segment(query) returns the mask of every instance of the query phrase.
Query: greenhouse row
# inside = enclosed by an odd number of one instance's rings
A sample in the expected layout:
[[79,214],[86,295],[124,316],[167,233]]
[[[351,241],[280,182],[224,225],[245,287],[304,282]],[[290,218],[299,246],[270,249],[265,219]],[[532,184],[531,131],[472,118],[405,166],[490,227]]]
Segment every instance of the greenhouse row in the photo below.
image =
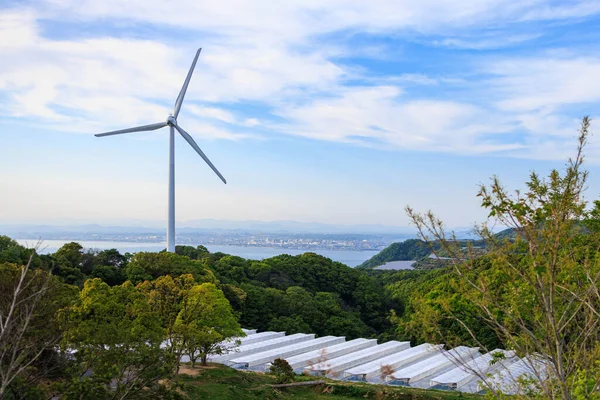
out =
[[512,351],[496,349],[486,353],[475,347],[461,346],[447,350],[443,344],[422,344],[412,347],[409,342],[390,341],[378,344],[376,339],[357,339],[346,341],[344,337],[328,336],[316,338],[314,334],[299,333],[288,335],[283,332],[260,332],[244,329],[247,336],[223,343],[226,353],[212,357],[210,361],[241,369],[267,372],[274,359],[285,359],[297,374],[324,376],[333,379],[422,388],[431,388],[476,393],[491,388],[512,395],[528,389],[521,383],[526,379],[546,379],[544,363],[534,356],[520,358]]

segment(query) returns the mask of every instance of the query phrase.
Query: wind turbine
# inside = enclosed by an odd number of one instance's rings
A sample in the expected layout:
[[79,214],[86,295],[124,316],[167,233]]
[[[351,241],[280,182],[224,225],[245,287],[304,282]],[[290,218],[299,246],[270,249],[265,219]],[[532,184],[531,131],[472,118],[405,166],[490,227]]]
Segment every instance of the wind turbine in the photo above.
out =
[[103,137],[121,134],[156,130],[164,127],[169,126],[170,130],[169,141],[169,173],[168,208],[167,243],[167,252],[175,252],[175,203],[174,157],[175,159],[174,149],[175,129],[183,137],[226,185],[226,180],[203,152],[191,136],[182,128],[178,125],[177,120],[185,95],[201,50],[201,48],[197,51],[182,88],[175,102],[173,114],[170,114],[165,122],[161,122],[125,129],[101,133],[94,136],[99,137]]

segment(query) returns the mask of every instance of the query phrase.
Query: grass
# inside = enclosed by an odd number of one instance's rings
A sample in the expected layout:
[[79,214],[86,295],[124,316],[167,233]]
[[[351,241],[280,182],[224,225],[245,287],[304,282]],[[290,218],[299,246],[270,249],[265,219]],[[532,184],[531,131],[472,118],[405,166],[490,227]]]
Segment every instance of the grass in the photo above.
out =
[[[208,399],[213,400],[247,400],[278,399],[285,400],[289,399],[304,400],[320,399],[326,400],[369,399],[394,400],[421,400],[482,399],[482,396],[453,392],[394,387],[327,380],[326,384],[320,386],[278,389],[267,386],[275,383],[274,377],[268,374],[240,371],[220,365],[211,365],[207,367],[198,367],[192,372],[197,374],[193,376],[182,373],[177,377],[176,382],[180,388],[181,392],[185,393],[190,400]],[[299,376],[296,381],[314,380],[314,377],[307,377]]]

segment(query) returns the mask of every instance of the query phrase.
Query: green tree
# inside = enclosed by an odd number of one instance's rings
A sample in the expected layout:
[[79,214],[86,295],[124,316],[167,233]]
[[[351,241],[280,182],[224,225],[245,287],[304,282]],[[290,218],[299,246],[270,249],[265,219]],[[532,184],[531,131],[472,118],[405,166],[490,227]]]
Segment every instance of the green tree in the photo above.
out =
[[88,398],[129,398],[144,397],[151,398],[164,389],[160,380],[170,376],[174,368],[174,358],[161,345],[164,339],[164,332],[159,315],[151,310],[146,294],[128,282],[118,286],[110,287],[99,279],[91,279],[86,281],[77,304],[64,311],[63,320],[65,331],[63,342],[64,347],[75,351],[76,368],[77,372],[71,381],[62,385],[61,390],[67,397]]
[[288,383],[294,381],[295,375],[293,370],[289,363],[285,359],[277,358],[273,362],[269,369],[270,373],[274,374],[276,377],[276,382],[280,384]]
[[225,296],[238,316],[243,308],[247,298],[246,292],[241,288],[234,285],[226,284],[219,286],[223,292]]
[[224,341],[234,338],[244,336],[236,317],[222,291],[213,284],[205,283],[200,285],[196,285],[187,290],[181,305],[181,309],[175,322],[174,330],[193,366],[200,357],[201,365],[206,365],[207,357],[212,354],[222,354],[226,349]]
[[169,275],[174,277],[186,274],[191,274],[197,282],[217,282],[211,271],[206,269],[199,261],[191,260],[187,257],[173,253],[165,252],[160,253],[142,252],[138,252],[133,256],[125,269],[126,276],[132,283],[136,284],[148,280],[156,279],[162,276]]
[[127,263],[127,256],[123,255],[116,249],[108,249],[100,251],[96,256],[97,258],[97,264],[104,266],[109,266],[120,269],[125,267]]
[[82,270],[84,255],[83,248],[79,243],[73,242],[65,244],[61,247],[52,255],[53,263],[52,273],[60,277],[63,282],[74,285],[82,286],[86,278],[86,277]]
[[192,246],[176,245],[175,251],[177,254],[182,255],[194,260],[202,259],[210,253],[203,245],[199,245],[195,248]]
[[[491,185],[481,187],[479,195],[493,222],[509,227],[515,232],[515,240],[499,239],[490,232],[485,223],[478,231],[488,245],[489,268],[482,268],[474,257],[463,263],[464,253],[456,241],[446,235],[442,222],[431,213],[419,214],[407,207],[407,212],[420,231],[423,239],[431,237],[442,243],[444,250],[456,260],[454,268],[457,278],[457,290],[460,296],[476,306],[482,319],[508,347],[515,349],[520,356],[536,354],[527,360],[535,375],[534,387],[548,399],[600,398],[600,369],[597,362],[600,339],[600,296],[597,283],[600,279],[599,244],[597,240],[582,240],[581,221],[587,219],[583,194],[588,173],[582,169],[584,148],[588,137],[589,121],[587,117],[582,120],[576,156],[570,160],[564,173],[553,169],[546,180],[534,172],[530,176],[525,193],[517,191],[513,196],[504,188],[497,177],[493,177]],[[456,316],[455,321],[469,327],[461,316]],[[473,338],[478,339],[473,331]]]
[[286,334],[305,333],[311,333],[311,328],[300,316],[296,315],[294,316],[282,316],[275,318],[271,320],[268,326],[268,330],[283,332],[286,332]]
[[41,261],[35,250],[36,249],[28,249],[20,245],[14,240],[7,236],[0,235],[0,263],[11,263],[19,265],[25,265],[29,263],[31,269],[39,268],[41,265]]
[[123,283],[126,279],[124,275],[122,270],[117,267],[112,266],[108,265],[99,265],[93,268],[91,273],[91,277],[95,278],[99,278],[111,286],[119,285]]
[[354,313],[349,313],[347,312],[339,316],[333,316],[327,319],[324,325],[324,331],[329,335],[340,336],[344,336],[348,339],[353,339],[363,337],[370,337],[374,333],[372,329],[367,326],[360,318],[359,316]]
[[78,269],[81,268],[82,263],[83,259],[83,247],[78,243],[74,242],[70,242],[65,244],[58,249],[53,255],[56,261],[59,263],[69,267]]
[[0,398],[4,398],[7,392],[18,393],[14,386],[22,388],[26,386],[33,387],[43,378],[47,378],[51,367],[41,362],[48,353],[52,353],[62,336],[62,332],[56,321],[56,315],[60,309],[69,305],[76,298],[75,288],[63,284],[47,272],[39,269],[32,271],[30,263],[25,266],[7,263],[0,263]]
[[213,268],[222,283],[229,283],[238,284],[248,280],[246,273],[248,262],[243,258],[236,256],[226,255],[228,256],[223,257],[214,264]]
[[153,281],[145,281],[136,287],[144,294],[150,310],[160,317],[164,337],[166,341],[166,348],[178,363],[185,350],[183,343],[178,339],[179,333],[176,328],[176,322],[186,298],[188,292],[196,284],[194,278],[191,274],[186,274],[174,278],[169,275],[162,276]]
[[271,320],[282,314],[281,310],[284,294],[281,290],[270,288],[266,288],[246,283],[241,285],[241,289],[245,292],[247,297],[242,309],[242,313],[240,321],[244,327],[251,327],[260,330],[267,330]]

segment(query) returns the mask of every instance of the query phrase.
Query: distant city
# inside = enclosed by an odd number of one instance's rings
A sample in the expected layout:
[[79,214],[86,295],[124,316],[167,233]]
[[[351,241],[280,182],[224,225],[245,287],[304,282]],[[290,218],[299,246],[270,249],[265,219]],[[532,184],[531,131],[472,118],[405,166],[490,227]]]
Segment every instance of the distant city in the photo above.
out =
[[[380,251],[392,243],[416,237],[416,231],[408,227],[377,225],[334,225],[318,223],[307,223],[292,221],[236,221],[206,219],[202,220],[189,221],[187,226],[183,226],[177,230],[176,241],[178,245],[233,246],[253,248],[285,249],[306,251],[327,250],[362,251]],[[127,244],[144,243],[162,244],[166,242],[166,233],[161,224],[151,223],[151,226],[130,226],[88,224],[84,225],[50,225],[0,224],[0,233],[24,240],[112,242]],[[455,231],[459,238],[471,238],[471,232],[462,227]]]
[[[356,251],[371,250],[381,250],[393,242],[403,240],[414,235],[337,234],[293,234],[271,233],[189,233],[177,235],[177,245],[219,245],[307,250],[352,250]],[[42,233],[20,232],[19,238],[35,240],[42,238],[43,240],[104,241],[139,243],[164,243],[166,239],[165,234],[157,233],[122,233],[46,232]]]

